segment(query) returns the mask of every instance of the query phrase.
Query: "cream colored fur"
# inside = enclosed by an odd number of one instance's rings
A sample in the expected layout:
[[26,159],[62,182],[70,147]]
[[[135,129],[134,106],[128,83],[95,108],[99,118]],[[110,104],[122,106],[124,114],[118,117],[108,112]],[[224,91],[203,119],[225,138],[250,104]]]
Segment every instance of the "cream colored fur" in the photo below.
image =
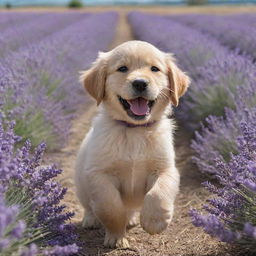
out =
[[[95,228],[102,224],[106,230],[104,245],[110,247],[129,247],[128,241],[125,237],[127,225],[135,225],[134,213],[140,210],[140,223],[144,230],[151,234],[161,233],[168,225],[172,218],[175,198],[179,189],[179,174],[175,166],[175,154],[173,144],[173,131],[174,127],[172,121],[166,117],[171,111],[171,102],[176,106],[180,96],[186,91],[190,79],[176,66],[172,57],[160,51],[148,43],[139,41],[129,41],[107,53],[101,53],[91,69],[82,74],[82,79],[89,94],[94,97],[100,106],[99,114],[94,118],[91,129],[84,139],[79,152],[76,165],[76,180],[77,195],[85,210],[83,226],[87,228]],[[150,114],[143,120],[135,120],[128,115],[118,100],[118,95],[127,100],[132,98],[132,89],[131,82],[139,77],[148,81],[148,100],[156,100]],[[146,127],[141,126],[132,128],[121,124],[115,120],[121,120],[134,124],[142,124],[153,121],[153,125]],[[121,73],[115,70],[125,64],[130,70],[126,73]],[[151,66],[159,66],[160,72],[150,71]]]

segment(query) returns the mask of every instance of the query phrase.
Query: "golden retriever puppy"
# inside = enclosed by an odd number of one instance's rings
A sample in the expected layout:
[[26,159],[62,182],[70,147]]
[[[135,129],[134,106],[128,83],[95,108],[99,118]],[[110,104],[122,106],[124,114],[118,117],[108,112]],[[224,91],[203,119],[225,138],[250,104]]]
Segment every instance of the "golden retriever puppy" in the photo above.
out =
[[167,117],[171,111],[171,104],[177,106],[180,98],[185,92],[189,84],[189,79],[175,64],[171,54],[166,54],[148,43],[140,41],[129,41],[106,53],[100,53],[97,59],[91,68],[83,73],[81,78],[87,91],[97,102],[100,107],[99,113],[93,121],[91,129],[84,139],[79,152],[76,165],[76,180],[77,195],[85,210],[83,226],[87,228],[95,228],[102,224],[106,231],[104,245],[108,247],[121,247],[125,248],[130,245],[125,237],[127,224],[134,225],[134,213],[140,210],[140,223],[143,229],[150,234],[157,234],[165,230],[172,218],[175,198],[179,189],[179,174],[175,166],[175,155],[173,143],[173,123]]

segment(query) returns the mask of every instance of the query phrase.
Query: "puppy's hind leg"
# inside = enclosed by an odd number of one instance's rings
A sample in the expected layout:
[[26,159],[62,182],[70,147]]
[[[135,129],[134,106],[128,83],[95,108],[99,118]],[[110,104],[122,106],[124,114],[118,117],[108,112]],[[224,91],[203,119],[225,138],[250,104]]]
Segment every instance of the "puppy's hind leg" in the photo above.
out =
[[92,212],[91,210],[85,210],[84,217],[82,221],[82,227],[86,228],[87,229],[95,229],[100,228],[101,224],[99,220],[97,218]]
[[76,182],[76,192],[80,202],[82,205],[84,209],[84,216],[82,222],[82,227],[86,228],[87,229],[95,229],[100,227],[100,222],[97,218],[93,213],[91,208],[90,205],[89,193],[88,192],[84,187],[87,188],[88,186],[88,184],[84,184],[79,182]]
[[104,246],[112,248],[118,247],[121,248],[129,248],[129,243],[125,237],[127,218],[126,210],[124,206],[121,198],[120,193],[114,183],[108,175],[101,174],[97,174],[97,176],[90,176],[90,184],[93,190],[91,195],[92,197],[92,208],[93,212],[104,226],[106,230],[105,238],[104,242]]
[[136,211],[131,210],[129,211],[128,212],[128,222],[127,227],[130,228],[137,226],[139,223],[138,215]]

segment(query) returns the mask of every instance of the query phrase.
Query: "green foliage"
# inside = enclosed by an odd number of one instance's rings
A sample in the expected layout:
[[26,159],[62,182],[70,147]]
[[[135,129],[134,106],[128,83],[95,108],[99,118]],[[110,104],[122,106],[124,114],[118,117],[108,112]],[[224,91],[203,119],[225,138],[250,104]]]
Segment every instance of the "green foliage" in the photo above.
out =
[[223,158],[226,162],[230,161],[230,157],[231,157],[230,153],[237,155],[239,153],[237,147],[236,143],[232,139],[228,139],[223,136],[218,139],[218,143],[215,144],[217,145],[213,145],[214,150],[218,151],[222,156]]
[[1,256],[5,256],[16,255],[15,252],[19,252],[23,249],[28,245],[32,243],[37,243],[38,247],[44,244],[45,240],[44,240],[50,232],[47,229],[47,227],[41,226],[36,227],[38,223],[38,210],[34,208],[34,204],[32,199],[28,192],[28,189],[24,187],[20,187],[15,183],[11,183],[9,188],[5,194],[5,199],[8,206],[19,205],[19,211],[16,217],[15,222],[11,224],[5,232],[7,237],[8,234],[19,221],[25,221],[26,225],[26,229],[23,234],[23,238],[18,240],[14,239],[11,242],[8,247]]
[[233,101],[230,98],[226,90],[226,89],[221,86],[217,86],[211,87],[209,85],[205,91],[201,91],[197,92],[196,93],[199,99],[193,110],[194,113],[195,111],[195,117],[196,121],[200,121],[203,120],[210,115],[221,116],[224,114],[224,108],[227,106],[233,109],[234,107]]
[[11,3],[7,2],[5,5],[6,10],[7,9],[11,9],[12,7]]
[[[53,151],[57,149],[60,143],[60,136],[55,132],[53,124],[50,119],[46,119],[45,115],[39,107],[38,108],[34,106],[35,107],[28,108],[24,115],[16,115],[11,118],[15,119],[16,124],[14,129],[16,134],[23,138],[20,143],[22,144],[28,139],[30,140],[33,147],[39,144],[43,141],[48,145],[48,150]],[[5,99],[5,104],[2,110],[6,114],[18,107],[21,107],[19,103],[15,104],[9,99],[14,96],[12,90],[8,90]],[[49,97],[53,97],[52,95],[54,91],[59,84],[59,81],[55,81],[55,83],[48,83],[46,75],[42,80],[44,79],[44,85],[48,88],[47,92]],[[61,100],[61,95],[59,95],[59,99],[55,100]]]
[[81,1],[79,0],[71,0],[68,5],[69,8],[79,8],[83,7],[83,5]]
[[237,89],[240,85],[245,83],[244,78],[241,78],[240,74],[232,73],[224,77],[220,77],[217,84],[211,84],[204,89],[206,90],[194,91],[188,100],[193,102],[195,98],[196,101],[192,110],[194,116],[195,122],[199,122],[206,119],[210,115],[219,116],[223,116],[225,108],[226,107],[233,109],[235,108],[234,101],[231,93],[235,93]]
[[21,118],[17,117],[15,121],[16,121],[15,132],[17,135],[22,136],[23,140],[20,142],[23,143],[28,139],[30,139],[32,145],[35,146],[39,144],[40,142],[44,141],[48,146],[48,150],[53,151],[57,149],[59,144],[59,135],[54,132],[54,128],[50,120],[46,120],[44,115],[40,109],[31,109],[30,112],[27,112],[26,115]]
[[204,5],[208,3],[208,0],[187,0],[187,5]]

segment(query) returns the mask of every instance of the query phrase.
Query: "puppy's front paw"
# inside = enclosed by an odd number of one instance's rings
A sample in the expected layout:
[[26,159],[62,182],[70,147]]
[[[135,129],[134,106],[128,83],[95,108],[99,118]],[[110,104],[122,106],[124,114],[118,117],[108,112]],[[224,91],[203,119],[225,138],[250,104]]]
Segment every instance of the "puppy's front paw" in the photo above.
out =
[[83,219],[82,223],[82,227],[83,227],[87,229],[95,229],[100,228],[101,225],[99,221],[96,217],[91,214],[86,214]]
[[140,223],[143,229],[148,233],[152,235],[160,233],[166,229],[172,218],[173,210],[173,206],[171,205],[170,207],[166,207],[167,209],[161,207],[161,203],[153,198],[147,198],[144,202],[140,217]]
[[123,249],[131,247],[129,245],[129,244],[128,240],[124,237],[117,237],[114,235],[106,231],[106,233],[104,241],[104,245],[105,247],[114,248],[121,248]]

